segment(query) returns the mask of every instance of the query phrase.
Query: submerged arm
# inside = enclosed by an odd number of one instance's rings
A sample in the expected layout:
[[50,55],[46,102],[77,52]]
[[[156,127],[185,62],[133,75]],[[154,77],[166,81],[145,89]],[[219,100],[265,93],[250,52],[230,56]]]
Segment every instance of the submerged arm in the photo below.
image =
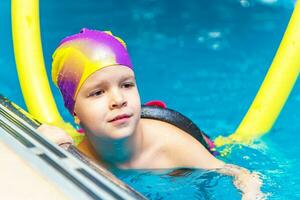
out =
[[177,152],[173,155],[176,155],[176,160],[180,161],[176,164],[183,167],[188,167],[199,168],[207,170],[212,170],[225,175],[232,176],[234,179],[234,184],[238,190],[242,192],[242,200],[262,199],[266,199],[264,195],[261,191],[262,182],[257,173],[252,173],[248,170],[244,168],[231,164],[227,164],[213,156],[201,145],[199,143],[179,144],[179,142],[175,148]]
[[225,175],[232,176],[234,179],[234,184],[238,190],[239,189],[242,193],[242,199],[245,200],[250,200],[254,199],[259,200],[265,199],[265,195],[262,193],[260,189],[262,185],[262,182],[258,174],[254,172],[252,173],[246,169],[235,165],[229,164],[225,164],[220,168],[218,168],[214,170],[218,172]]

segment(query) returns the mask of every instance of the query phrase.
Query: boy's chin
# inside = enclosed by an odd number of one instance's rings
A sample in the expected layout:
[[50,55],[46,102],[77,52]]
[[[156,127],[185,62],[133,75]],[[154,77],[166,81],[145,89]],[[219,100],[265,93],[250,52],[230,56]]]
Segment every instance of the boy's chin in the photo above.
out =
[[92,137],[96,137],[102,140],[118,140],[125,139],[130,137],[134,134],[135,130],[136,129],[132,126],[128,126],[119,128],[115,127],[108,127],[106,128],[108,129],[100,131],[103,133],[101,133],[96,130],[92,131],[87,128],[84,124],[81,124],[81,126],[85,131],[88,136]]
[[117,140],[118,139],[125,139],[133,135],[133,131],[132,130],[124,129],[122,130],[117,130],[111,131],[108,135],[109,138]]

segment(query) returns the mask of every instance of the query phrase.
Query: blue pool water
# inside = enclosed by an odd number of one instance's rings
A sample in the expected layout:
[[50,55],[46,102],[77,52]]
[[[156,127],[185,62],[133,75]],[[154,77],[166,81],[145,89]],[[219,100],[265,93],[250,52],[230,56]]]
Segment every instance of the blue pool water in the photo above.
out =
[[[109,30],[123,38],[127,43],[134,64],[140,91],[143,102],[154,99],[164,100],[169,107],[180,111],[192,119],[206,132],[214,138],[221,134],[228,135],[234,131],[242,119],[254,97],[266,73],[279,44],[293,9],[294,0],[232,0],[198,1],[162,0],[124,1],[118,0],[104,1],[76,1],[66,0],[45,4],[49,1],[41,1],[41,28],[45,60],[49,75],[52,53],[61,38],[79,31],[82,27]],[[300,149],[298,144],[300,127],[300,84],[298,80],[273,129],[250,147],[234,146],[231,155],[220,159],[260,172],[264,183],[262,190],[268,194],[270,199],[300,199],[300,173],[300,165],[298,153]],[[162,172],[125,170],[115,172],[117,176],[151,199],[239,199],[240,195],[232,185],[231,178],[213,173],[197,170],[187,173],[181,177],[171,177]],[[24,104],[16,75],[11,37],[10,22],[10,1],[1,1],[0,6],[0,67],[0,92],[24,108]],[[56,89],[52,86],[61,114],[67,119],[71,120]]]

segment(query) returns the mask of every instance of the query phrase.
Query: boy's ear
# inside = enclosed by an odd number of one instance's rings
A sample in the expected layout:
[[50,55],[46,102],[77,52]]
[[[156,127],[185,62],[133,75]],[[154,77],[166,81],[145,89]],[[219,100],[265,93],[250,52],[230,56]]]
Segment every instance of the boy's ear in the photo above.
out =
[[80,124],[80,120],[77,116],[75,112],[74,113],[74,121],[78,126]]

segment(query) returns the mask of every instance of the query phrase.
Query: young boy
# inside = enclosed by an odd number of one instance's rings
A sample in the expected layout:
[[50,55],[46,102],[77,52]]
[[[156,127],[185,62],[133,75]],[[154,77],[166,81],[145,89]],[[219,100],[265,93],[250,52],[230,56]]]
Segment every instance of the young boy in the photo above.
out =
[[[184,131],[171,124],[158,120],[141,118],[141,104],[132,64],[124,42],[108,32],[84,29],[80,33],[68,37],[62,40],[59,46],[53,55],[52,78],[61,91],[66,107],[75,118],[75,122],[81,126],[87,136],[79,147],[86,155],[104,165],[113,165],[120,168],[145,169],[155,169],[184,167],[189,168],[198,168],[217,171],[234,177],[234,184],[242,191],[244,199],[263,198],[260,188],[262,183],[256,174],[252,174],[247,170],[237,166],[225,164],[210,154],[206,148],[195,139]],[[43,124],[38,130],[57,144],[72,143],[72,139],[60,129]]]

